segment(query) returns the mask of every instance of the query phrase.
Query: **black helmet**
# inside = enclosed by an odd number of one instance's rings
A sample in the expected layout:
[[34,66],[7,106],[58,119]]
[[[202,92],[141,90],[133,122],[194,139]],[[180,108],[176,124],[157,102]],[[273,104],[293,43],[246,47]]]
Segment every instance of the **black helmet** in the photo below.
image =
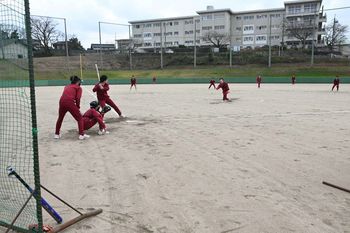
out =
[[101,83],[107,80],[109,78],[105,75],[102,75],[100,78],[100,83]]
[[97,101],[92,101],[91,103],[90,101],[90,108],[96,108],[100,105],[99,104]]
[[81,80],[78,76],[73,75],[73,76],[70,77],[71,84],[77,84],[79,82],[80,84]]

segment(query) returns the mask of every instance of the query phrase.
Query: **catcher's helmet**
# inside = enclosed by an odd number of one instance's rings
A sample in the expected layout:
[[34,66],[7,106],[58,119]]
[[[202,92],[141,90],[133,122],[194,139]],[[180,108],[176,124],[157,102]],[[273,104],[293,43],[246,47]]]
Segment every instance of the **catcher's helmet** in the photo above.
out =
[[90,101],[90,108],[96,108],[100,105],[99,104],[97,101],[92,101],[91,103]]

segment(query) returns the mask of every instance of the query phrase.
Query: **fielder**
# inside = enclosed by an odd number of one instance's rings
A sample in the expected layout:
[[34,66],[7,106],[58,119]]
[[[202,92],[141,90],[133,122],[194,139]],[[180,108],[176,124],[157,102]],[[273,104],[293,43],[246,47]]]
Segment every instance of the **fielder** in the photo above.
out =
[[333,79],[333,83],[332,92],[336,86],[337,91],[339,91],[339,87],[340,81],[338,74],[334,80]]
[[132,75],[132,78],[130,80],[131,86],[130,87],[130,91],[134,85],[136,91],[136,88],[137,90],[136,85],[137,81],[134,75]]
[[230,88],[229,90],[229,86],[228,83],[225,82],[223,78],[220,78],[220,82],[216,89],[217,90],[221,89],[220,88],[222,89],[223,97],[223,101],[229,101],[228,97],[227,96],[229,92]]
[[216,89],[215,82],[214,78],[213,80],[212,78],[209,83],[210,83],[210,84],[208,88],[209,90],[213,85],[214,89]]
[[293,85],[295,85],[296,81],[296,77],[294,73],[291,78],[292,84]]
[[259,74],[256,78],[256,82],[258,86],[259,89],[262,81],[262,78]]

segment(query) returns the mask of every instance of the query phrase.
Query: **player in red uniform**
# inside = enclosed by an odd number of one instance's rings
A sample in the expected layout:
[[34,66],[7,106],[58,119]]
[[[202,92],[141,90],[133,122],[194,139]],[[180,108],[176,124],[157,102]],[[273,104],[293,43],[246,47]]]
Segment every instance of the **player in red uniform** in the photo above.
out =
[[339,87],[340,81],[338,74],[334,80],[333,79],[333,83],[332,92],[336,86],[337,90],[338,91],[339,91]]
[[215,80],[213,79],[211,80],[210,81],[210,85],[208,89],[210,89],[213,85],[214,89],[216,89],[215,82]]
[[[156,79],[157,81],[156,76],[153,76],[152,80],[154,85],[155,83],[156,85]],[[136,89],[136,86],[135,87]]]
[[227,97],[228,94],[230,89],[229,88],[228,84],[225,82],[223,78],[221,78],[220,81],[219,85],[217,86],[216,90],[219,90],[221,87],[223,95],[223,100],[225,101],[229,101],[229,99]]
[[132,77],[130,80],[131,86],[130,87],[130,91],[134,85],[136,91],[136,88],[137,90],[136,85],[137,81],[135,77],[134,76],[133,74]]
[[104,122],[103,121],[103,115],[112,109],[108,106],[106,106],[101,110],[103,111],[99,112],[100,105],[99,104],[97,101],[92,101],[90,104],[90,109],[85,112],[83,116],[84,124],[84,130],[87,130],[91,128],[97,123],[99,124],[99,130],[98,134],[101,135],[108,134],[110,133],[106,130],[106,126]]
[[70,112],[71,114],[77,122],[78,123],[79,135],[79,140],[83,140],[90,137],[88,135],[84,134],[84,128],[82,115],[79,109],[80,109],[80,100],[82,95],[81,80],[79,77],[75,76],[70,76],[71,84],[65,86],[64,90],[59,102],[59,115],[56,124],[56,129],[54,138],[59,140],[60,136],[60,131],[64,117],[67,112]]
[[257,83],[259,89],[262,81],[262,78],[259,74],[256,78],[256,81]]
[[296,81],[296,77],[294,73],[291,78],[292,84],[293,85],[294,85]]
[[122,114],[122,113],[118,107],[110,98],[107,92],[109,91],[108,77],[106,75],[102,75],[100,78],[100,82],[95,85],[92,91],[97,93],[97,98],[99,102],[99,104],[103,109],[107,104],[109,105],[118,113],[119,117],[123,117]]

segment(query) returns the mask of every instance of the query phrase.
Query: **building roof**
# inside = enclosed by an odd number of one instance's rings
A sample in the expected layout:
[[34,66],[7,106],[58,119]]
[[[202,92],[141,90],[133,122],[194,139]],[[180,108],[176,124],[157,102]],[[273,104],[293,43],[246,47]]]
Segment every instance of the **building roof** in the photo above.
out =
[[102,47],[111,47],[115,48],[115,44],[91,44],[91,48],[95,47],[99,47],[97,48]]
[[197,11],[196,13],[200,14],[209,13],[225,12],[227,12],[231,14],[233,14],[232,10],[229,8],[225,8],[223,9],[215,9],[207,10]]
[[5,47],[5,46],[13,44],[19,44],[25,46],[27,46],[26,40],[22,39],[4,39],[0,44],[1,45]]
[[285,5],[290,4],[306,3],[311,2],[320,2],[322,5],[322,0],[293,0],[289,1],[285,1],[284,3]]
[[268,12],[285,11],[285,8],[271,8],[269,9],[254,10],[242,11],[233,12],[234,15],[239,14],[248,14],[253,13],[251,14],[255,13]]
[[195,17],[198,17],[196,16],[180,16],[182,17],[177,17],[163,18],[149,19],[145,20],[129,21],[128,22],[128,23],[133,24],[141,23],[156,22],[166,21],[173,20],[187,19],[191,19]]

